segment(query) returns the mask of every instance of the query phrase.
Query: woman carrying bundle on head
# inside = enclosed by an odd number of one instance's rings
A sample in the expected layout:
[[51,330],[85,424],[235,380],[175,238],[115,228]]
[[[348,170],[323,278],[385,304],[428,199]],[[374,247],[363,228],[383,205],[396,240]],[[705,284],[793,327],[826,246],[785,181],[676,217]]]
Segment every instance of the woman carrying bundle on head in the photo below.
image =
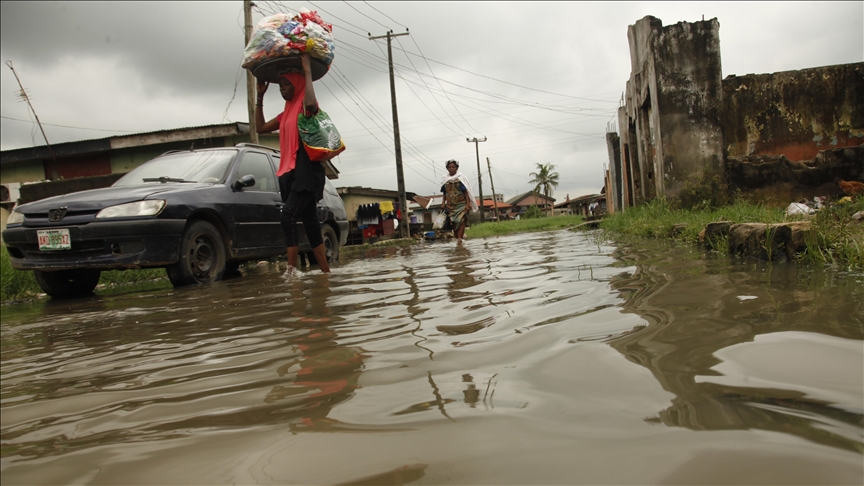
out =
[[459,162],[451,159],[444,164],[448,172],[442,180],[442,186],[443,200],[442,209],[447,215],[458,243],[462,242],[467,223],[468,211],[476,212],[479,208],[471,190],[469,181],[459,170]]
[[266,123],[263,114],[263,98],[269,83],[259,79],[257,85],[256,125],[258,133],[268,133],[278,130],[280,138],[280,162],[277,176],[284,205],[281,212],[281,224],[287,243],[288,277],[297,273],[299,243],[297,231],[297,220],[302,221],[309,244],[322,273],[330,273],[317,212],[317,201],[322,200],[325,183],[325,169],[322,163],[312,161],[301,141],[298,126],[298,115],[302,112],[317,113],[319,109],[314,90],[308,54],[300,54],[303,73],[283,73],[279,80],[280,93],[286,102],[284,111]]

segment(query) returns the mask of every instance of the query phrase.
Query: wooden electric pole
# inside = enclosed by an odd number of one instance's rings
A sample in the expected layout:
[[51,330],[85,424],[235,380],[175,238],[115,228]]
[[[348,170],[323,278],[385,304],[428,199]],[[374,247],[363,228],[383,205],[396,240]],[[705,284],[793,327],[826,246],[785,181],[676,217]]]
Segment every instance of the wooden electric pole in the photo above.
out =
[[[251,143],[258,144],[259,140],[257,130],[255,123],[256,95],[256,82],[251,70],[246,70],[247,92],[247,108],[249,123],[249,134]],[[251,7],[254,5],[251,0],[244,0],[243,4],[244,6],[245,41],[244,48],[248,46],[252,33],[252,16]]]
[[489,158],[490,157],[486,157],[487,162],[487,166],[489,173],[490,179],[490,183],[492,190],[492,199],[494,207],[494,211],[496,222],[500,222],[499,212],[497,202],[493,179],[492,180],[491,165]]
[[386,37],[387,41],[387,45],[392,111],[397,177],[400,207],[402,215],[399,227],[401,237],[405,238],[410,237],[407,199],[405,189],[401,149],[401,142],[399,133],[398,116],[392,55],[391,38],[410,34],[407,32],[400,34],[394,34],[391,29],[385,36],[372,37],[368,32],[369,40],[381,39]]
[[465,139],[469,142],[475,143],[475,150],[477,158],[478,183],[478,187],[480,199],[480,219],[481,223],[485,221],[483,205],[482,175],[479,158],[479,142],[484,142],[488,139],[485,137],[481,140],[476,138],[470,139]]

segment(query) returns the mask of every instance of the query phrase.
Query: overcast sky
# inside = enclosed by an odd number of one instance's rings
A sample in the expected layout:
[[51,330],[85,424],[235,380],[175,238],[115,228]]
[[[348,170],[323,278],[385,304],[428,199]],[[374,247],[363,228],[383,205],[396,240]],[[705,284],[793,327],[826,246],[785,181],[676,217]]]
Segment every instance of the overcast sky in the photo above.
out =
[[[785,71],[864,61],[864,2],[284,2],[256,1],[252,22],[277,12],[295,13],[304,6],[334,25],[335,59],[329,73],[315,84],[320,106],[331,115],[348,148],[334,163],[341,173],[335,185],[397,190],[386,41],[367,39],[392,31],[411,34],[393,39],[399,126],[407,191],[428,195],[438,193],[445,160],[455,158],[476,188],[478,148],[484,195],[492,193],[486,158],[490,158],[494,188],[507,199],[532,189],[528,181],[537,163],[552,163],[560,177],[555,199],[600,193],[607,156],[605,134],[614,117],[631,70],[626,28],[649,14],[667,25],[718,18],[723,76]],[[244,46],[242,1],[198,2],[65,2],[2,1],[0,51],[2,59],[2,151],[46,144],[27,104],[18,99],[19,84],[7,63],[11,62],[30,98],[51,144],[202,125],[247,121],[245,71],[241,68]],[[279,113],[283,104],[276,89],[269,90],[264,104],[267,120]],[[476,145],[465,140],[475,138],[487,140]]]

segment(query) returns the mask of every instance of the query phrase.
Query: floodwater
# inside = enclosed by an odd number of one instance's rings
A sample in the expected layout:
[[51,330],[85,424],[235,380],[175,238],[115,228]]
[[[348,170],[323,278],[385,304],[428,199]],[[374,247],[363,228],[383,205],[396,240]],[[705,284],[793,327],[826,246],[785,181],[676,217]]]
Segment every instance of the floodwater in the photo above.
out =
[[75,301],[20,304],[2,308],[2,418],[0,464],[3,484],[863,484],[864,464],[864,277],[782,265],[769,265],[702,254],[699,250],[658,241],[604,242],[596,234],[560,231],[484,239],[376,249],[344,257],[329,276],[312,270],[296,280],[284,281],[278,269],[263,265],[238,278],[203,287],[120,291]]

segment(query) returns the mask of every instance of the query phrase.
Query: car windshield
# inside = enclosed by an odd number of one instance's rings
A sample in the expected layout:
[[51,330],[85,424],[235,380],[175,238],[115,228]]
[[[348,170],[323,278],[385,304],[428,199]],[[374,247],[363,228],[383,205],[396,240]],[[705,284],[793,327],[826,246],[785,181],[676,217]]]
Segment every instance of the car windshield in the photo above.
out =
[[146,183],[157,184],[167,182],[205,182],[218,183],[224,181],[228,167],[231,162],[237,154],[237,150],[210,150],[197,152],[186,152],[164,155],[148,161],[129,172],[113,184],[113,186],[131,186]]

